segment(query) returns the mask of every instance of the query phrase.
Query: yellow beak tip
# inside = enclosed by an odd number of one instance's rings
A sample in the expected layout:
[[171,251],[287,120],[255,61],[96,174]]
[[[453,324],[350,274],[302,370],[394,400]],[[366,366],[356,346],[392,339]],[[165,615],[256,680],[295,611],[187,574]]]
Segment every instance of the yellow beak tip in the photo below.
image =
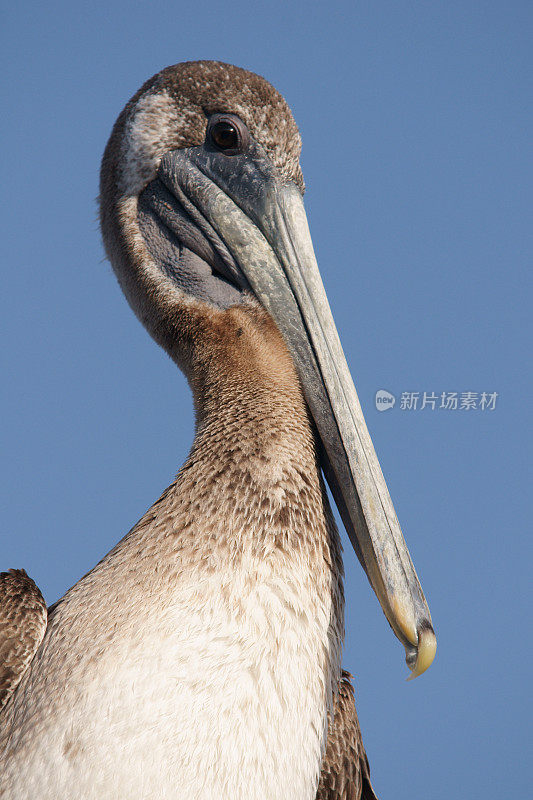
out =
[[432,663],[436,654],[437,644],[436,638],[432,629],[426,628],[419,633],[417,651],[417,657],[410,674],[407,679],[409,681],[417,677],[426,671]]

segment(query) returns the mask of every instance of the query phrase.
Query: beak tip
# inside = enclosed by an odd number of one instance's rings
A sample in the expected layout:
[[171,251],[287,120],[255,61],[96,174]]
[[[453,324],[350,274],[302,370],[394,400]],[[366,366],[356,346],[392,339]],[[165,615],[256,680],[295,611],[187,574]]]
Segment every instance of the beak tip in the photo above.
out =
[[436,637],[432,627],[428,624],[419,629],[417,646],[409,649],[406,655],[406,661],[412,673],[407,678],[408,681],[412,680],[420,675],[430,667],[434,659],[436,653],[437,645]]

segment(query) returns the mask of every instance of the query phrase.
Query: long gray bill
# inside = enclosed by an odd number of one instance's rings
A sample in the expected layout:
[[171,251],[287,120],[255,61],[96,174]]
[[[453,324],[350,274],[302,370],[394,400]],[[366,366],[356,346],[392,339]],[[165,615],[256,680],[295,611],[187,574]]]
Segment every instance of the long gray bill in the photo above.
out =
[[325,454],[323,467],[350,539],[392,628],[406,649],[406,659],[414,677],[426,670],[434,658],[436,643],[429,610],[398,522],[364,418],[333,319],[317,265],[301,196],[295,184],[280,182],[268,161],[261,153],[236,167],[234,160],[207,153],[201,147],[169,153],[161,162],[159,177],[180,201],[192,204],[224,242],[243,274],[243,285],[249,286],[277,323],[294,358],[306,399],[314,419]]

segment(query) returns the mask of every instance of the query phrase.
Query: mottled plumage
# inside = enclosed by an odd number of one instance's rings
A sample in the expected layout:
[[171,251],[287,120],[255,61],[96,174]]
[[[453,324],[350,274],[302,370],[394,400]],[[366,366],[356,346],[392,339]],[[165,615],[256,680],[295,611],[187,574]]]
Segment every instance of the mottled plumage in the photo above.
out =
[[45,602],[40,591],[33,580],[22,570],[10,569],[9,571],[0,573],[0,710],[3,707],[21,680],[43,638],[47,623],[47,611]]
[[[211,789],[200,797],[274,797],[289,771],[295,797],[305,797],[304,777],[313,762],[319,765],[325,714],[339,672],[343,609],[339,539],[319,473],[313,433],[292,361],[271,319],[254,301],[243,307],[202,313],[202,324],[195,334],[196,362],[194,388],[198,430],[192,450],[177,479],[128,535],[51,610],[46,641],[3,716],[4,780],[16,800],[62,796],[76,778],[80,798],[115,798],[118,788],[113,782],[118,758],[128,765],[128,783],[120,788],[128,798],[160,796],[142,782],[148,772],[142,738],[136,744],[134,731],[151,725],[171,784],[178,781],[187,797],[200,769]],[[250,720],[202,751],[198,737],[209,739],[235,702],[252,706],[254,727]],[[179,660],[179,651],[188,644],[204,652],[203,661],[220,660],[221,676],[217,683]],[[178,724],[180,714],[187,713],[188,747],[197,748],[195,758],[186,767],[176,734],[168,735],[164,706]],[[130,686],[136,703],[128,710],[128,726],[119,723],[128,697],[116,685]],[[290,761],[304,747],[310,761],[301,774]],[[299,725],[317,702],[324,709],[308,728]],[[39,733],[49,729],[60,702],[62,722],[50,738]],[[293,696],[298,715],[292,723],[286,716],[286,692]],[[98,762],[97,774],[83,775],[87,757]],[[49,795],[39,782],[52,784],[54,770],[63,776]],[[162,641],[172,648],[173,667],[159,651]],[[103,721],[114,732],[111,741],[99,728]],[[265,759],[265,768],[256,773],[257,752]],[[87,696],[85,687],[96,684],[99,694]],[[25,705],[25,693],[32,691],[32,712]],[[298,665],[293,677],[286,671],[291,659]],[[33,764],[39,764],[39,781],[31,778]],[[177,687],[170,682],[172,672],[179,678]],[[232,768],[220,767],[226,756]],[[247,643],[243,651],[231,641]],[[234,765],[232,751],[241,754]]]
[[335,701],[334,712],[330,715],[327,746],[322,768],[316,800],[377,800],[371,784],[368,760],[364,749],[355,706],[354,693],[350,674],[343,669],[339,688],[339,692]]

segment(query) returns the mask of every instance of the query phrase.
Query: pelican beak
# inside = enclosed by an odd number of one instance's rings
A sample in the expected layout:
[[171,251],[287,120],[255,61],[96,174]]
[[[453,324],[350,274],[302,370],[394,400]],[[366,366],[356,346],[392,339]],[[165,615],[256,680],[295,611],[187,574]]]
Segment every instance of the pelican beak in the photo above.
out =
[[352,544],[394,632],[405,648],[407,662],[413,678],[425,671],[432,662],[437,647],[429,610],[398,522],[362,412],[329,306],[315,257],[301,195],[294,183],[282,181],[264,151],[256,143],[246,154],[230,157],[202,146],[168,153],[161,161],[158,177],[182,204],[189,204],[223,242],[237,265],[231,280],[252,291],[276,322],[294,359],[306,399],[316,425],[322,449],[322,466]]

